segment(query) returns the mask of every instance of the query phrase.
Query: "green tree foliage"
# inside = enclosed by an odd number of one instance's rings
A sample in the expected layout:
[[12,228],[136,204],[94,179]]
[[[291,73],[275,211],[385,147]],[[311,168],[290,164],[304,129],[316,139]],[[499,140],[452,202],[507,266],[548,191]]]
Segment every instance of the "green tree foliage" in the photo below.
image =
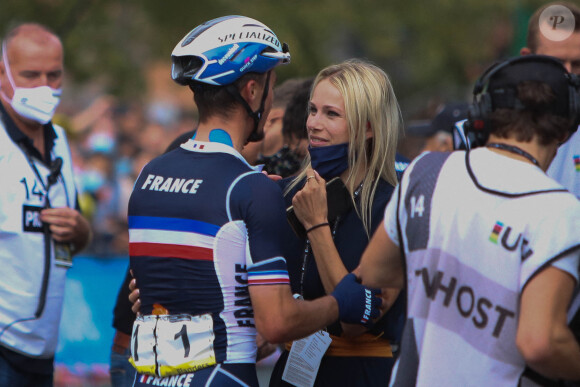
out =
[[291,46],[292,64],[279,69],[279,79],[297,76],[311,76],[324,66],[351,57],[367,58],[385,69],[390,75],[403,106],[417,104],[428,95],[442,95],[449,98],[463,98],[475,77],[492,61],[502,56],[515,55],[523,40],[527,19],[533,10],[544,2],[533,0],[415,0],[399,1],[377,0],[206,0],[200,1],[158,0],[1,0],[0,5],[0,25],[6,28],[19,21],[37,21],[50,26],[62,37],[65,45],[67,69],[77,83],[98,82],[113,94],[123,96],[140,96],[143,92],[143,69],[154,60],[164,59],[168,61],[174,45],[192,28],[204,21],[228,14],[241,14],[261,20],[275,30],[279,38]]

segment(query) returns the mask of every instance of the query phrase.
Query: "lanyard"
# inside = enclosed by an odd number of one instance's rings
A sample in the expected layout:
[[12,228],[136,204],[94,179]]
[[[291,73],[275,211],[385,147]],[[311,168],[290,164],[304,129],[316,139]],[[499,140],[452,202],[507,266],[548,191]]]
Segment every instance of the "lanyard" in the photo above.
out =
[[539,163],[536,158],[535,159],[532,155],[518,147],[501,143],[490,143],[486,145],[486,147],[499,149],[507,151],[524,157],[530,161],[535,165],[539,167],[540,167]]
[[49,168],[49,174],[47,177],[47,184],[45,184],[40,174],[32,157],[29,153],[25,146],[20,146],[26,158],[29,165],[33,171],[40,183],[45,192],[45,201],[44,208],[50,208],[49,191],[52,185],[56,183],[60,179],[63,185],[67,206],[70,207],[70,203],[67,189],[61,174],[62,162],[62,158],[58,157],[53,160]]
[[[306,270],[306,266],[311,252],[311,247],[309,239],[306,239],[306,243],[304,251],[303,260],[301,270],[300,291],[300,295],[304,298],[304,282]],[[340,216],[335,219],[332,229],[332,237],[334,241],[334,239],[339,222]]]

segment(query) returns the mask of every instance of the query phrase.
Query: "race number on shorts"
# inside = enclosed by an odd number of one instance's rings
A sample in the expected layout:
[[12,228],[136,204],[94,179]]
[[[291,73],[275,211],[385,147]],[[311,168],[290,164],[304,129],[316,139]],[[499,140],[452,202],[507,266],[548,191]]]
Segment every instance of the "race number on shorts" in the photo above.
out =
[[138,316],[133,326],[133,331],[131,341],[131,356],[130,361],[139,373],[153,375],[161,377],[193,372],[216,364],[215,354],[213,348],[214,335],[213,330],[213,321],[210,314],[195,316],[183,314],[179,315],[154,315]]

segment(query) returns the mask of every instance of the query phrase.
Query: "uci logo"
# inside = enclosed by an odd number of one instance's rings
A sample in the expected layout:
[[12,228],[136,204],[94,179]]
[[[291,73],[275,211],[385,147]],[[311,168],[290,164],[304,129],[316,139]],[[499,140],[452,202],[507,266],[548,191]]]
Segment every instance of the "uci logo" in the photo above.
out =
[[512,228],[509,226],[505,227],[503,223],[498,220],[492,229],[492,232],[488,240],[495,244],[499,244],[507,250],[510,251],[515,251],[519,246],[521,253],[521,258],[522,262],[529,258],[533,253],[533,251],[529,245],[529,241],[520,233],[515,239],[511,236]]

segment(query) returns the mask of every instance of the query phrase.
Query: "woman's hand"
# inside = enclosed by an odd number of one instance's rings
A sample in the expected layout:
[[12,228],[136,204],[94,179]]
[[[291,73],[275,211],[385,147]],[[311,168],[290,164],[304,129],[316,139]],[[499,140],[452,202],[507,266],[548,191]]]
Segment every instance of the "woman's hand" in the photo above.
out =
[[129,301],[133,304],[131,308],[134,313],[138,315],[140,314],[139,310],[140,310],[141,303],[139,290],[137,287],[135,278],[134,278],[130,281],[129,286],[130,293],[129,296]]
[[304,187],[296,193],[292,201],[292,204],[297,217],[307,230],[316,225],[327,222],[328,213],[326,191],[326,182],[318,173],[311,168],[306,169],[306,181]]
[[269,356],[276,351],[277,347],[277,345],[267,342],[259,332],[256,332],[257,357],[257,361],[261,360]]

